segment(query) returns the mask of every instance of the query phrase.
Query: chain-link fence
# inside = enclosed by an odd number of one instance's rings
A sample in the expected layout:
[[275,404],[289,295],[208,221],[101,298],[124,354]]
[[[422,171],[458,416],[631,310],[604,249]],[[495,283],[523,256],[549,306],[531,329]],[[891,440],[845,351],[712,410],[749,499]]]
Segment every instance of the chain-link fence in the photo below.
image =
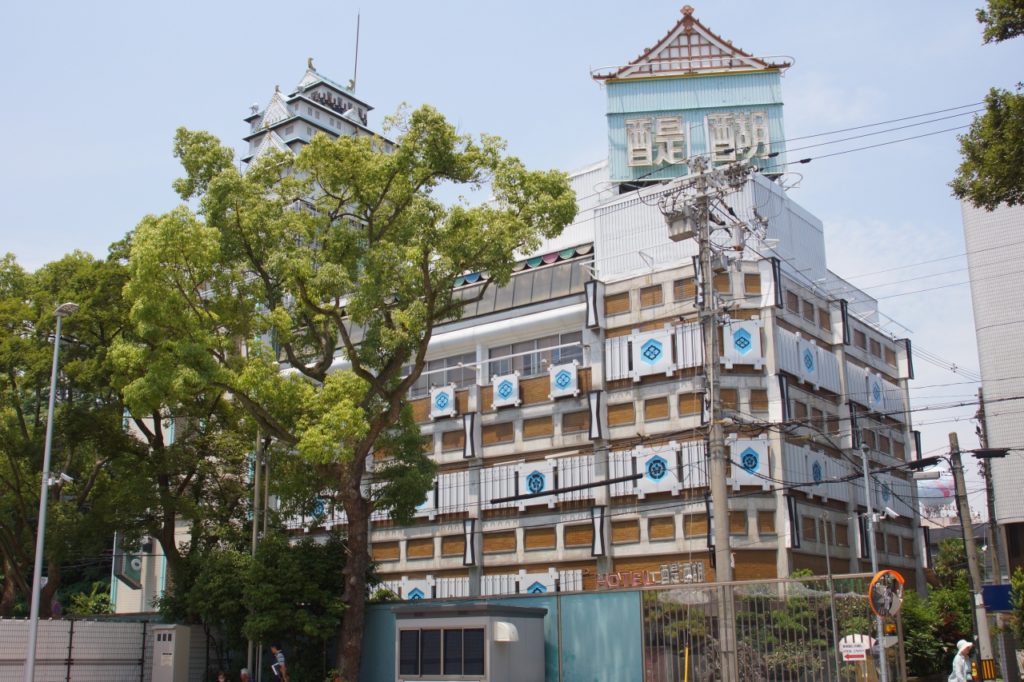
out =
[[[62,619],[39,621],[38,628],[35,674],[35,682],[145,682],[147,670],[148,624],[144,622],[129,622]],[[0,680],[23,680],[30,621],[21,619],[0,619]]]

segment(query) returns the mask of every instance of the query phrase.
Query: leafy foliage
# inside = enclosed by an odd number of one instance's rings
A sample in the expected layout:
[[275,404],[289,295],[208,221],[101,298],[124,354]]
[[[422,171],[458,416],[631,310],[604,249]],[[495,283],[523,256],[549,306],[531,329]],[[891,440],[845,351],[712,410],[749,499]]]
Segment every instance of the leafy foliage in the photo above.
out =
[[[342,662],[347,677],[358,674],[369,559],[368,520],[372,510],[385,510],[395,519],[407,519],[422,500],[435,472],[407,405],[407,393],[422,371],[434,326],[460,317],[466,301],[452,289],[457,275],[487,271],[489,284],[508,283],[517,252],[535,248],[542,238],[556,236],[575,215],[575,198],[563,173],[527,171],[517,159],[504,155],[504,143],[495,137],[461,135],[435,109],[402,111],[390,121],[395,143],[378,137],[316,137],[297,155],[266,155],[241,174],[230,162],[230,153],[208,134],[179,129],[174,146],[187,175],[174,186],[184,200],[197,201],[197,212],[184,206],[143,220],[132,237],[128,294],[136,339],[120,342],[114,353],[131,378],[124,386],[126,401],[136,410],[145,411],[225,394],[267,435],[325,473],[315,493],[332,497],[346,509],[350,554],[344,582],[350,617],[344,622]],[[445,206],[434,194],[441,186],[478,190],[486,185],[494,199],[486,204]]]
[[976,117],[967,133],[959,137],[962,161],[951,184],[954,195],[961,199],[967,199],[977,206],[992,210],[1002,203],[1013,205],[1024,204],[1024,92],[1019,85],[1015,92],[993,88],[985,98],[986,110],[982,116]]
[[978,21],[984,25],[983,36],[985,43],[1000,42],[1024,34],[1024,2],[1020,0],[987,0],[987,9],[979,9],[976,14]]

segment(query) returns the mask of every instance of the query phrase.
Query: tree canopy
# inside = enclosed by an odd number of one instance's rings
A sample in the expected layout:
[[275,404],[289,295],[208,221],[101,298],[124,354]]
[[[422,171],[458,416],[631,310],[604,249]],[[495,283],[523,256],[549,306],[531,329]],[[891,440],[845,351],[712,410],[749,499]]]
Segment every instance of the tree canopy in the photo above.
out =
[[[992,88],[985,99],[985,112],[973,121],[967,133],[958,137],[962,160],[950,185],[956,197],[992,211],[1003,202],[1009,206],[1024,204],[1024,93],[1019,83],[1015,92],[1003,89]],[[988,0],[987,9],[978,9],[977,18],[984,25],[983,35],[985,43],[998,43],[1024,34],[1024,0]]]
[[976,14],[978,21],[984,25],[983,36],[985,43],[1000,42],[1024,34],[1024,2],[1020,0],[988,0],[986,9],[979,9]]
[[[517,254],[535,249],[543,238],[556,236],[575,216],[575,198],[564,173],[527,171],[497,137],[461,135],[436,109],[422,107],[390,118],[388,131],[395,141],[373,136],[328,138],[319,134],[296,156],[284,153],[263,155],[242,174],[231,162],[231,154],[207,133],[179,129],[174,148],[187,174],[174,184],[182,199],[197,202],[141,221],[132,238],[128,294],[137,341],[123,340],[114,351],[122,365],[138,372],[125,387],[125,398],[135,411],[152,411],[172,399],[222,392],[251,416],[261,431],[325,473],[321,489],[307,492],[330,496],[345,509],[350,556],[345,566],[346,612],[342,637],[343,674],[354,679],[359,665],[369,557],[368,522],[371,511],[382,510],[399,520],[409,519],[431,484],[434,473],[406,396],[421,373],[435,326],[460,317],[466,299],[454,289],[455,278],[468,272],[487,272],[493,286],[508,283]],[[448,206],[438,194],[469,191],[489,190],[491,200],[475,204],[461,199]]]

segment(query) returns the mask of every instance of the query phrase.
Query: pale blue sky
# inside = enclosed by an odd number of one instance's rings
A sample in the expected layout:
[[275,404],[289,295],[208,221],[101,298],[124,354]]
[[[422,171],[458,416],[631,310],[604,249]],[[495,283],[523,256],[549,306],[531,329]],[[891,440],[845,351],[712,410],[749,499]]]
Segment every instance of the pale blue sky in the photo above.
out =
[[[174,129],[181,125],[208,130],[240,149],[249,104],[265,105],[277,83],[287,92],[303,74],[306,57],[313,56],[320,72],[344,83],[352,76],[356,12],[362,17],[357,94],[377,108],[370,116],[374,128],[402,102],[435,104],[465,131],[501,134],[529,166],[571,169],[605,157],[604,90],[589,78],[591,68],[626,63],[660,38],[677,21],[682,3],[673,0],[497,3],[483,0],[272,3],[184,2],[174,3],[104,2],[8,3],[0,36],[0,89],[5,95],[0,117],[8,160],[0,171],[0,252],[12,251],[29,270],[76,248],[100,255],[148,212],[164,212],[176,203],[169,185],[179,170],[170,152]],[[816,1],[771,3],[727,1],[696,3],[695,17],[755,56],[791,55],[796,63],[783,77],[787,134],[789,138],[979,102],[990,86],[1010,87],[1023,77],[1024,42],[982,47],[974,12],[980,2],[922,1],[837,3]],[[945,186],[957,163],[957,146],[952,132],[912,142],[821,160],[798,168],[804,179],[792,196],[826,222],[831,269],[848,276],[963,252],[959,207]],[[884,309],[912,330],[915,343],[964,366],[977,368],[968,288],[961,286],[883,300]],[[961,259],[853,280],[864,287],[964,267]],[[892,134],[790,154],[792,159],[966,123],[965,116]],[[926,450],[943,448],[947,430],[958,429],[965,448],[974,445],[972,424],[925,424]],[[879,296],[966,280],[963,272],[868,291]],[[973,393],[974,385],[917,389],[918,404]],[[918,362],[919,386],[955,382],[958,377]],[[918,422],[947,419],[948,413],[923,413]]]

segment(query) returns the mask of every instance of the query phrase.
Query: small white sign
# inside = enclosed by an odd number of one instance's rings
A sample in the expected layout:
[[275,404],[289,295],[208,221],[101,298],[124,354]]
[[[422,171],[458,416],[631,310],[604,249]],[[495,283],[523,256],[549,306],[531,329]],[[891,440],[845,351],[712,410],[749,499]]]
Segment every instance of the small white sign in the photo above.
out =
[[841,642],[840,647],[844,661],[853,661],[866,660],[866,650],[862,644],[858,642]]

